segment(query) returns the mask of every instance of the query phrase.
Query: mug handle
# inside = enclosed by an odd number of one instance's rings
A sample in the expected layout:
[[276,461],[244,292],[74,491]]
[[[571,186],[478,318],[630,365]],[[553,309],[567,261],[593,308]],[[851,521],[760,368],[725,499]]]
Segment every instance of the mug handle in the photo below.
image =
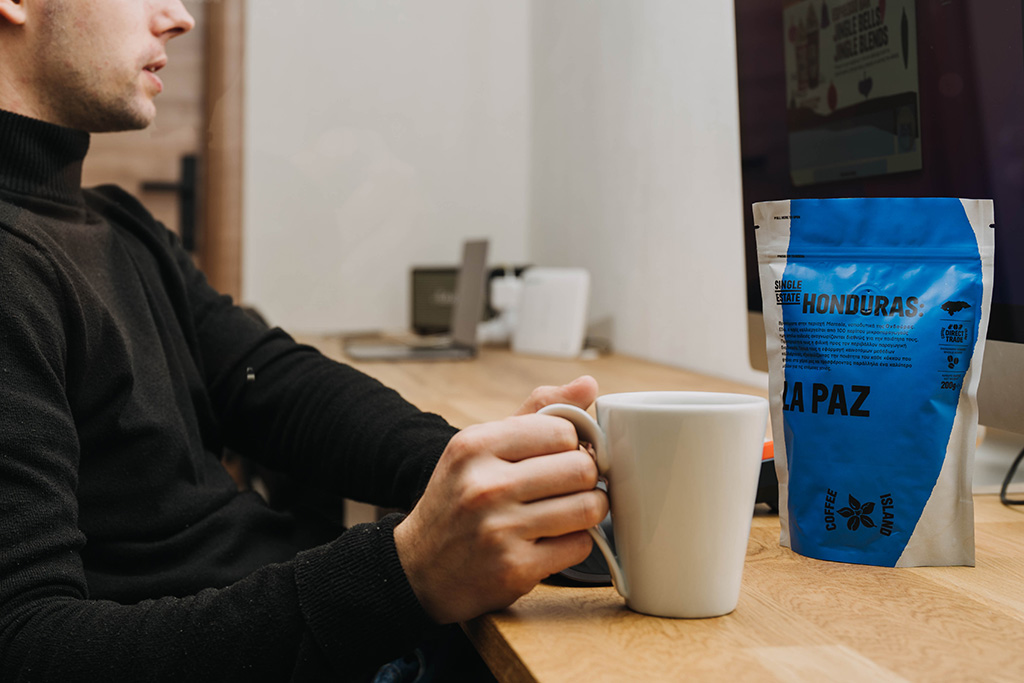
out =
[[[537,413],[556,416],[567,420],[573,424],[581,441],[589,442],[593,448],[594,456],[600,475],[604,476],[608,475],[610,464],[606,435],[593,418],[585,411],[576,406],[567,404],[552,404],[539,409]],[[612,550],[606,535],[599,525],[587,530],[607,562],[613,585],[622,597],[628,598],[627,584],[619,561]]]

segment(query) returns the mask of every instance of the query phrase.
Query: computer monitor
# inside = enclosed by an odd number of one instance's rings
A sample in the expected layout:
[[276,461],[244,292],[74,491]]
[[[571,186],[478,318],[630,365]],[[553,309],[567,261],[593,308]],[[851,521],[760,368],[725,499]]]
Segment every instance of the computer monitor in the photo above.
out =
[[982,425],[1024,434],[1024,0],[735,0],[740,125],[751,365],[767,371],[751,204],[766,200],[830,197],[938,196],[993,199],[996,223],[996,256],[992,306],[978,398]]

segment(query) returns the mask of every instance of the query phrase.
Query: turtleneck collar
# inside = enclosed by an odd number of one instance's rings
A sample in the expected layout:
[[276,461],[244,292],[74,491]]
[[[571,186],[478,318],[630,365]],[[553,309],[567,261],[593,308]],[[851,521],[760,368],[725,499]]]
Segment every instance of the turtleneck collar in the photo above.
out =
[[5,111],[0,110],[0,191],[12,194],[78,208],[86,206],[81,186],[83,161],[88,150],[90,139],[89,133],[52,124]]

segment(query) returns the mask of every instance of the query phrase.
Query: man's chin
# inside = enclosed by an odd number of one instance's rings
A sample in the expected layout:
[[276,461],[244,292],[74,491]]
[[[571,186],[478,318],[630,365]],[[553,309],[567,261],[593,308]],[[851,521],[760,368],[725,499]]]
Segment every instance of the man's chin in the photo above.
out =
[[104,133],[119,132],[144,129],[150,126],[156,118],[156,109],[154,103],[148,99],[131,107],[123,107],[115,109],[93,109],[80,112],[70,127],[76,128],[92,133]]
[[124,116],[117,118],[108,119],[97,123],[88,131],[94,133],[103,133],[122,132],[136,130],[141,130],[149,127],[155,119],[155,113],[150,116],[139,115],[131,116]]

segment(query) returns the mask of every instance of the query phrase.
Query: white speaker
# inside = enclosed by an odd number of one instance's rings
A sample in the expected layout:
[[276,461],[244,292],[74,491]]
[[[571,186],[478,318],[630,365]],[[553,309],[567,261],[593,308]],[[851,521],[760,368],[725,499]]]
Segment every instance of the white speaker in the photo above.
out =
[[537,267],[526,270],[522,277],[523,284],[518,307],[516,325],[511,342],[512,350],[518,353],[572,358],[579,355],[583,348],[588,314],[590,279],[588,271],[580,268],[550,268]]

